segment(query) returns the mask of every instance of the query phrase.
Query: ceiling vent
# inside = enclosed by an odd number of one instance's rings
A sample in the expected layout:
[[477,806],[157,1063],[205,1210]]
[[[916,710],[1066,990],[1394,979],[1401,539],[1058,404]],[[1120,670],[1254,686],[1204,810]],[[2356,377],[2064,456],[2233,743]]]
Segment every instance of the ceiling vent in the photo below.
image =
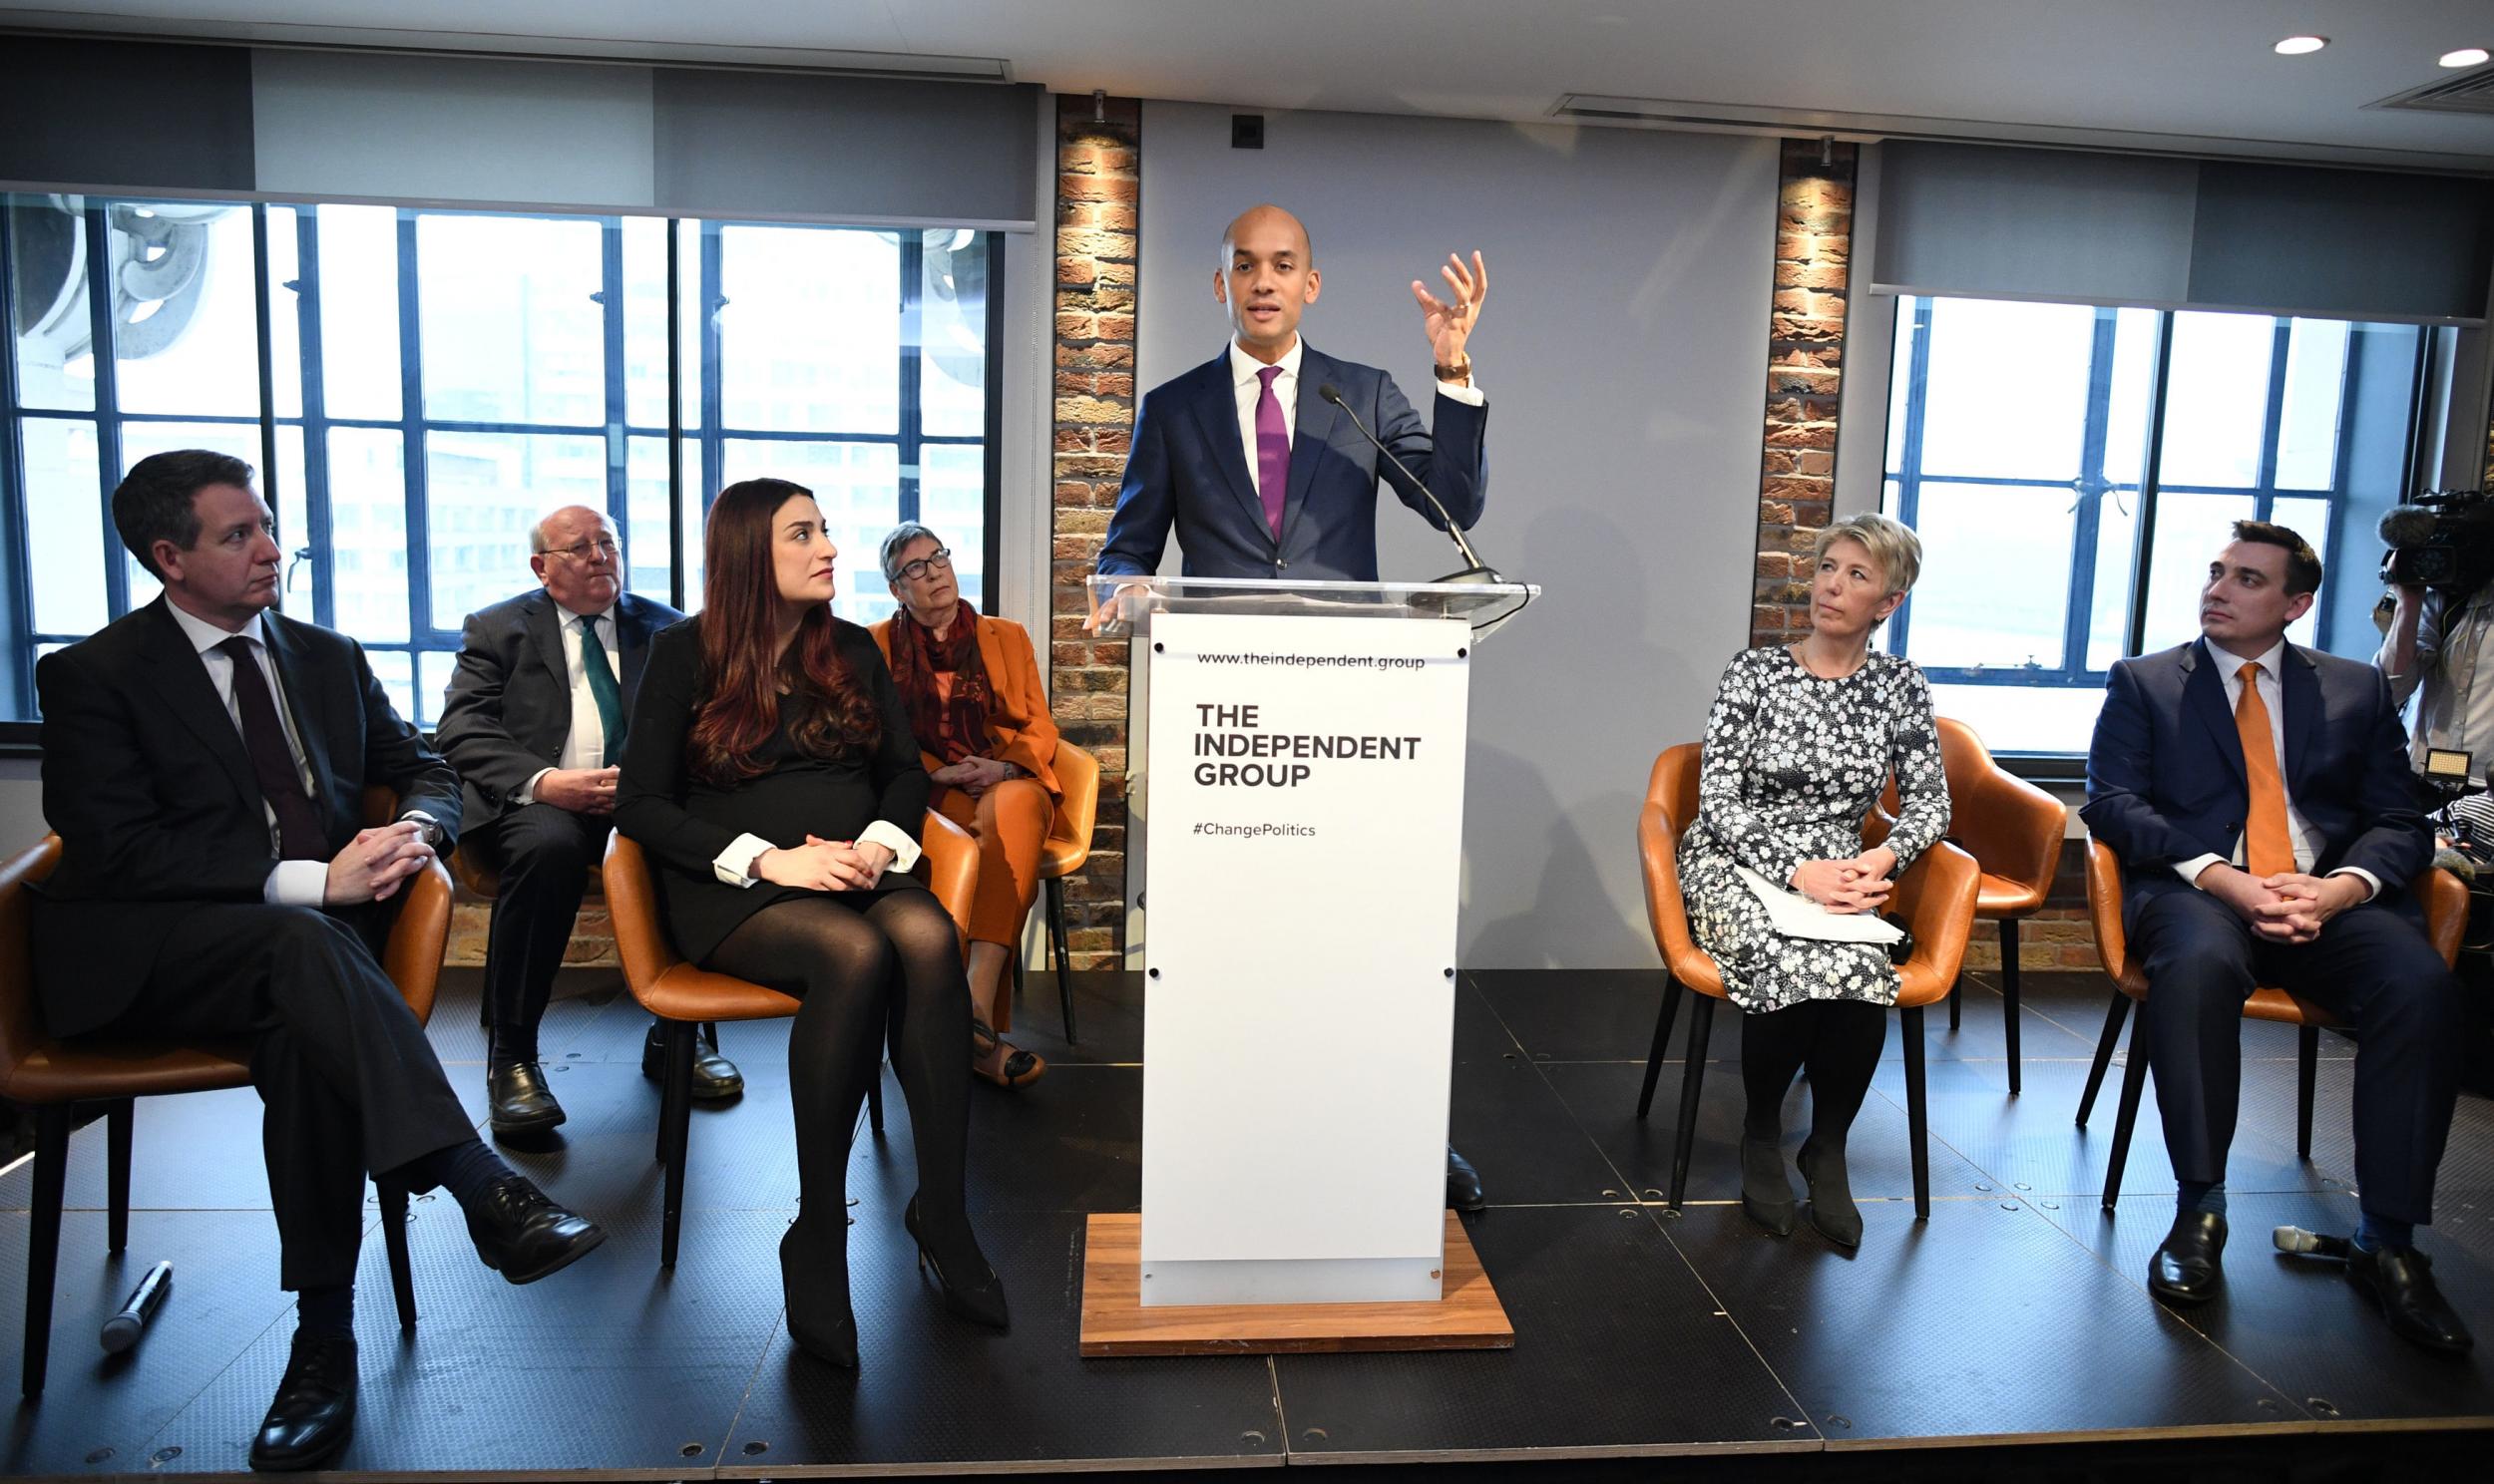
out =
[[2407,110],[2494,116],[2494,66],[2482,66],[2458,76],[2445,78],[2366,105],[2370,109]]

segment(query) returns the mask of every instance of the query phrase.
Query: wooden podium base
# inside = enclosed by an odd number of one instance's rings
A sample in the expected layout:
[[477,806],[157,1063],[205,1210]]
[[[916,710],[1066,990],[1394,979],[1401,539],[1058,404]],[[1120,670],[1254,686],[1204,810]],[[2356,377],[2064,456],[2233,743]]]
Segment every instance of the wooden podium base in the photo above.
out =
[[1455,1211],[1446,1212],[1444,1296],[1438,1302],[1411,1301],[1142,1307],[1140,1303],[1139,1214],[1092,1214],[1087,1221],[1079,1342],[1081,1356],[1118,1356],[1512,1348],[1514,1332]]

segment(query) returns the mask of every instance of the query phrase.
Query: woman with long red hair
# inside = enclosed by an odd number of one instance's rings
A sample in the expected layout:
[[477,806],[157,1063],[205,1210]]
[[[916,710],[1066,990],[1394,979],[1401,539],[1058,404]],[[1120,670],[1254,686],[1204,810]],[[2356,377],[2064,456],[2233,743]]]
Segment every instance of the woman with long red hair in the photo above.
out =
[[790,1332],[807,1352],[845,1367],[858,1362],[847,1281],[845,1176],[852,1133],[889,1029],[893,1063],[909,1106],[920,1185],[904,1220],[954,1314],[1002,1329],[1009,1317],[1001,1286],[980,1251],[964,1208],[971,1001],[953,920],[910,875],[931,786],[887,666],[865,629],[832,616],[836,553],[810,491],[764,478],[722,490],[707,517],[703,611],[654,637],[640,683],[619,781],[616,826],[656,858],[659,905],[676,950],[691,962],[800,997],[788,1049],[803,1210],[780,1245]]

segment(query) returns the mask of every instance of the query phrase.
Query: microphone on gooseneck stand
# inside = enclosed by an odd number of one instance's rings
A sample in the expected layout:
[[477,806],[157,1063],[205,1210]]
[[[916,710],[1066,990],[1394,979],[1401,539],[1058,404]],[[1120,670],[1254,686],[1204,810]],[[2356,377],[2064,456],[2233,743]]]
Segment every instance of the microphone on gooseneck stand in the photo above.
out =
[[2342,1262],[2349,1259],[2353,1250],[2351,1242],[2345,1238],[2316,1233],[2296,1226],[2285,1225],[2273,1229],[2273,1244],[2281,1254],[2305,1255]]
[[1440,583],[1501,583],[1507,579],[1481,561],[1470,546],[1462,530],[1443,504],[1417,475],[1369,429],[1349,405],[1337,385],[1326,383],[1318,388],[1322,400],[1340,409],[1364,438],[1411,481],[1446,524],[1446,529],[1467,564],[1461,571],[1436,579]]

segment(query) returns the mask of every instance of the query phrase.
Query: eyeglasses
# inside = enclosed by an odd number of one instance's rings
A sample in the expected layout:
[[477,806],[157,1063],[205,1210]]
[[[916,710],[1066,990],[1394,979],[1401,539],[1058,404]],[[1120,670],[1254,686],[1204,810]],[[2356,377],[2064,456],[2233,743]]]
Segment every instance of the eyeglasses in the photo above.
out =
[[585,541],[569,547],[549,549],[545,555],[561,555],[578,561],[591,561],[593,553],[601,555],[612,560],[620,558],[620,545],[613,537],[602,537],[592,541]]
[[899,569],[899,576],[912,580],[922,579],[932,570],[950,570],[952,566],[950,549],[940,548],[929,556],[908,562]]

